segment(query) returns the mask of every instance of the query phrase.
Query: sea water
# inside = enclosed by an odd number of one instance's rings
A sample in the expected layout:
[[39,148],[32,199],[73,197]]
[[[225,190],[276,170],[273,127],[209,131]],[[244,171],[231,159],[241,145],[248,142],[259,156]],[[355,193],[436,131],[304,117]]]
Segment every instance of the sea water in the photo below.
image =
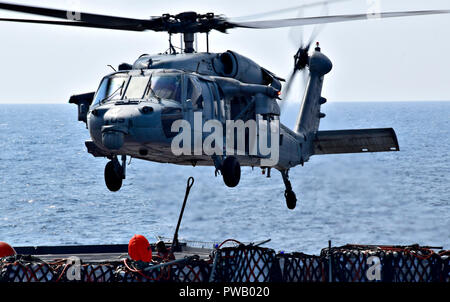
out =
[[[254,242],[271,239],[265,246],[280,251],[299,251],[316,254],[331,241],[334,246],[350,243],[367,244],[414,244],[450,247],[450,102],[373,102],[347,103],[331,102],[322,106],[322,111],[328,115],[321,121],[320,130],[394,127],[398,137],[401,152],[392,152],[314,156],[304,165],[290,169],[290,178],[299,203],[294,211],[287,209],[284,197],[284,187],[280,173],[274,169],[269,179],[257,168],[243,167],[240,184],[234,188],[226,188],[220,175],[214,178],[214,167],[189,167],[155,163],[133,159],[127,169],[127,177],[121,190],[115,193],[108,191],[104,183],[103,174],[107,159],[94,157],[87,152],[83,142],[90,138],[84,124],[77,121],[77,107],[69,104],[0,105],[0,240],[18,246],[127,243],[134,234],[143,234],[153,243],[159,236],[172,237],[185,193],[186,181],[190,175],[195,178],[179,233],[181,239],[217,242],[232,238],[242,242]],[[299,108],[299,104],[290,104],[284,109],[281,121],[292,128]]]

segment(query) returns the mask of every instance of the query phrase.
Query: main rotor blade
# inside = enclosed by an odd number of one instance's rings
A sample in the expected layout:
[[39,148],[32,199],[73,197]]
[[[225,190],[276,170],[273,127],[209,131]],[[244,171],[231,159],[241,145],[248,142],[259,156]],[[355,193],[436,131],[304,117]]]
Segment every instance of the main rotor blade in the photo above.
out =
[[82,22],[72,21],[58,21],[44,20],[22,19],[16,19],[0,18],[0,21],[12,22],[23,23],[46,24],[53,25],[62,25],[66,26],[85,27],[91,28],[110,29],[116,30],[137,31],[142,31],[146,29],[144,28],[137,28],[133,26],[129,27],[124,25],[118,26],[105,26],[101,25]]
[[374,15],[366,14],[352,14],[344,15],[326,16],[314,17],[298,18],[284,19],[260,21],[255,21],[234,23],[230,22],[229,24],[229,28],[241,28],[264,29],[288,27],[297,26],[319,24],[335,23],[340,22],[352,21],[369,19],[382,18],[407,17],[408,16],[431,15],[440,14],[446,14],[450,13],[450,10],[425,10],[423,11],[415,11],[393,12],[385,12]]
[[242,21],[246,20],[257,19],[266,17],[279,14],[290,12],[298,10],[310,8],[327,4],[340,2],[351,1],[349,0],[324,0],[326,1],[321,1],[304,4],[287,8],[270,11],[261,13],[243,16],[231,18],[230,17],[231,21]]
[[151,29],[151,20],[136,19],[96,14],[77,12],[72,11],[30,6],[0,2],[0,9],[31,14],[35,15],[58,18],[73,21],[77,21],[89,23],[89,27],[110,28],[114,29],[123,26],[127,27],[127,30],[133,30],[134,27],[137,30],[143,28],[143,30],[147,29]]

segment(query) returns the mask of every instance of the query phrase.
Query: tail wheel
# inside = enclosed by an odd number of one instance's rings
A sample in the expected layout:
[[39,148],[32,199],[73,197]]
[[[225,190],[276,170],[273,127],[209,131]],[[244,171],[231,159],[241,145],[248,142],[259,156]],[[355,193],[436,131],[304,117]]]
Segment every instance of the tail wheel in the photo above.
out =
[[223,161],[222,166],[221,172],[222,172],[224,183],[229,187],[236,187],[239,183],[241,174],[241,170],[239,162],[236,157],[232,156],[229,156]]
[[286,204],[288,208],[288,209],[293,210],[296,206],[297,199],[295,193],[292,191],[290,191],[286,190],[285,192]]
[[104,174],[105,183],[107,187],[110,191],[116,192],[116,191],[120,190],[120,189],[122,185],[122,177],[115,171],[113,162],[111,161],[110,161],[106,164]]

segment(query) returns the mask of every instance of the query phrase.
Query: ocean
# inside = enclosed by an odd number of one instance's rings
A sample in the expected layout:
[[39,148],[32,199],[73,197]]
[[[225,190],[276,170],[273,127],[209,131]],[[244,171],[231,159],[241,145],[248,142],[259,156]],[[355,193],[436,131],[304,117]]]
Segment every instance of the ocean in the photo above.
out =
[[[275,169],[269,179],[259,169],[243,168],[240,184],[235,189],[224,186],[221,176],[214,177],[214,167],[187,167],[155,163],[132,159],[127,169],[127,177],[121,190],[115,193],[109,192],[104,183],[103,174],[106,159],[94,157],[86,152],[84,141],[90,137],[84,123],[77,122],[77,106],[66,104],[0,104],[0,241],[5,241],[14,246],[22,246],[126,243],[135,234],[143,234],[153,243],[159,236],[171,238],[175,229],[188,177],[193,176],[195,180],[185,211],[179,234],[180,239],[219,243],[230,238],[243,242],[254,242],[271,239],[265,246],[280,251],[294,251],[317,254],[332,241],[333,247],[349,243],[394,245],[415,244],[450,247],[450,102],[330,102],[322,106],[322,111],[328,115],[321,122],[320,130],[394,127],[400,146],[400,152],[393,152],[314,156],[304,165],[291,169],[290,178],[298,200],[296,210],[287,209],[283,195],[284,187],[280,174]],[[299,108],[299,104],[290,104],[285,108],[281,121],[292,128]]]

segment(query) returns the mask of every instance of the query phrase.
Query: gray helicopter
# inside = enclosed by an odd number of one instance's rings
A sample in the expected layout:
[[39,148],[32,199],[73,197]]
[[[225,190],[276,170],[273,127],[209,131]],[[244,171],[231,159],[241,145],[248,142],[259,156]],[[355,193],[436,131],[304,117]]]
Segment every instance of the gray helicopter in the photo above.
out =
[[[63,19],[63,21],[0,18],[2,21],[98,28],[131,31],[151,30],[183,35],[184,49],[178,54],[169,37],[169,49],[166,53],[155,55],[142,55],[132,64],[124,63],[118,66],[118,70],[103,77],[96,92],[73,95],[68,102],[78,106],[78,120],[85,123],[91,137],[85,144],[89,153],[96,157],[109,158],[104,171],[105,183],[110,191],[119,191],[126,176],[126,162],[128,157],[163,163],[215,167],[215,175],[221,174],[227,187],[237,187],[241,174],[241,166],[260,167],[270,176],[271,167],[280,171],[285,187],[285,198],[289,209],[295,209],[297,199],[290,182],[288,173],[290,169],[298,165],[304,165],[312,155],[369,152],[400,151],[395,132],[392,128],[347,130],[318,131],[320,120],[325,117],[320,108],[327,101],[321,94],[324,76],[332,70],[332,62],[322,53],[318,44],[310,53],[312,41],[300,46],[294,57],[294,69],[284,87],[283,95],[287,95],[297,71],[307,73],[306,88],[294,129],[290,129],[279,122],[280,112],[280,97],[283,79],[248,58],[230,50],[220,53],[209,53],[208,33],[213,30],[224,32],[233,28],[263,29],[328,23],[368,19],[367,14],[344,15],[257,21],[232,21],[212,13],[204,14],[189,12],[146,19],[134,19],[4,3],[0,3],[1,9]],[[212,146],[222,152],[175,153],[173,141],[181,134],[189,132],[200,138],[200,146],[208,139],[208,133],[199,133],[208,121],[215,121],[215,128],[221,128],[222,141],[215,140]],[[267,165],[268,155],[254,149],[255,137],[260,138],[260,132],[250,131],[248,126],[243,128],[243,144],[238,149],[234,143],[230,151],[228,144],[236,142],[236,136],[229,141],[225,140],[228,121],[242,121],[245,127],[249,121],[257,121],[256,128],[264,127],[271,146],[277,151],[277,161]],[[377,18],[383,18],[450,13],[447,10],[378,13]],[[206,33],[207,52],[197,53],[194,48],[195,33]],[[176,121],[185,121],[191,129],[173,129]],[[183,142],[182,146],[191,149],[197,142]]]

